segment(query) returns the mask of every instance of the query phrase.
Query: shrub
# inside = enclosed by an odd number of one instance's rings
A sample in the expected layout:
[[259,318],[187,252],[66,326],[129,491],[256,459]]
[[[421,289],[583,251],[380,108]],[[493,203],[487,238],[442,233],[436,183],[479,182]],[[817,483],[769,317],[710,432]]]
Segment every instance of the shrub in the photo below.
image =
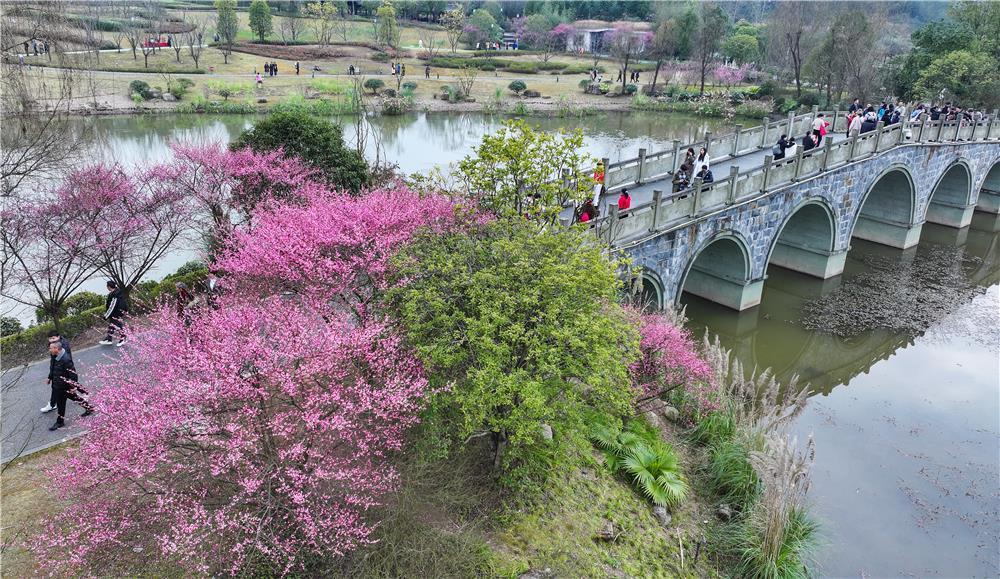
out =
[[774,109],[774,102],[769,99],[757,101],[747,101],[740,104],[735,107],[735,114],[739,116],[750,117],[757,119],[772,113]]
[[808,573],[806,564],[810,553],[816,546],[819,526],[802,507],[792,507],[789,512],[787,521],[779,536],[772,540],[777,542],[776,552],[772,552],[767,535],[770,530],[763,528],[763,524],[756,515],[739,519],[724,530],[723,541],[736,556],[735,576],[752,579],[803,578],[813,576]]
[[224,100],[228,101],[228,98],[233,95],[233,92],[228,88],[221,88],[218,90],[218,94],[223,97]]
[[587,78],[588,79],[583,79],[579,81],[578,85],[581,89],[585,90],[589,87],[591,83],[591,79]]
[[23,331],[23,328],[20,322],[17,318],[10,316],[2,316],[0,319],[0,337],[7,336],[19,333]]
[[391,59],[388,54],[384,52],[377,52],[371,56],[371,60],[378,62],[387,62]]
[[624,90],[624,94],[628,95],[632,95],[636,94],[638,90],[638,86],[635,84],[627,84]]
[[514,106],[511,112],[514,116],[527,116],[531,114],[530,108],[523,102],[519,101]]
[[526,90],[527,86],[525,82],[521,80],[514,80],[508,85],[508,89],[518,95],[525,90]]
[[363,85],[365,89],[371,90],[372,94],[376,94],[376,92],[384,87],[384,83],[381,79],[371,78],[365,81]]
[[818,105],[820,101],[820,95],[816,93],[804,93],[798,100],[801,105],[808,107],[810,107]]
[[381,110],[384,115],[400,115],[406,113],[409,109],[409,103],[408,99],[399,97],[390,98],[384,99],[381,104]]
[[506,66],[506,71],[509,72],[523,74],[536,74],[539,70],[538,63],[530,62],[514,62]]
[[401,87],[403,90],[414,91],[417,89],[417,83],[413,81],[406,81],[401,84]]
[[[71,316],[76,315],[86,310],[104,305],[104,296],[88,291],[82,291],[70,296],[64,303],[60,318],[67,316]],[[39,308],[35,310],[37,323],[42,323],[52,321],[51,316],[44,310]]]
[[341,128],[327,119],[318,118],[304,111],[281,111],[275,112],[256,122],[252,128],[245,131],[230,145],[232,150],[249,148],[256,152],[272,151],[281,148],[286,156],[294,156],[322,172],[327,183],[341,189],[357,191],[369,183],[370,176],[367,164],[357,151],[345,146]]
[[612,86],[610,82],[606,82],[606,81],[601,83],[599,87],[601,94],[606,94],[611,90]]
[[130,82],[129,87],[130,94],[137,94],[141,96],[143,100],[149,100],[154,96],[149,84],[141,80],[134,80]]

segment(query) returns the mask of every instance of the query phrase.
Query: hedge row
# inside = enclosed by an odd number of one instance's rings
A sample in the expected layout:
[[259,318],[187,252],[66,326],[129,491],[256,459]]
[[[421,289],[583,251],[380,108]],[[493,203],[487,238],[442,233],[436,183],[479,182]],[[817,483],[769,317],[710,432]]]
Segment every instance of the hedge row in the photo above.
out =
[[[208,270],[200,269],[189,273],[169,275],[160,282],[152,281],[140,283],[133,291],[131,297],[132,315],[139,315],[150,312],[160,300],[172,298],[175,294],[175,283],[183,282],[192,287],[205,279]],[[20,361],[26,361],[43,357],[47,344],[48,333],[56,328],[51,321],[33,326],[19,333],[3,337],[0,341],[0,357]],[[66,317],[61,320],[61,334],[71,340],[85,331],[103,324],[101,317],[104,312],[103,305],[82,312],[76,315]]]
[[471,58],[439,56],[430,59],[429,64],[434,67],[447,68],[455,68],[472,67],[484,71],[503,70],[510,73],[531,74],[536,74],[540,72],[548,72],[566,74],[583,74],[590,71],[590,67],[586,65],[551,61],[547,62],[514,60],[498,58],[475,57]]

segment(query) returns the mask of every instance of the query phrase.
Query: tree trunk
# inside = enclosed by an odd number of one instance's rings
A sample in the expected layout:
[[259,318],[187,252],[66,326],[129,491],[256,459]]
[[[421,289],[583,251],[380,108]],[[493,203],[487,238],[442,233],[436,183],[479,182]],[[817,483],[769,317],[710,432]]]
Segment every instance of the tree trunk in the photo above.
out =
[[651,88],[649,92],[652,96],[655,92],[655,88],[658,77],[658,73],[660,68],[662,64],[662,59],[657,59],[654,71],[654,75],[652,81]]

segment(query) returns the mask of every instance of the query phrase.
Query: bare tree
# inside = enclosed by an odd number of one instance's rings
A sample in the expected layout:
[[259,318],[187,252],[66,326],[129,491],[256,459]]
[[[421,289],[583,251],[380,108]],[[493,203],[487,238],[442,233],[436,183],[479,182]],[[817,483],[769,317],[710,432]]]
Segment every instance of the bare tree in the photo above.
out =
[[303,31],[304,25],[302,19],[294,17],[285,17],[287,18],[282,18],[279,24],[279,34],[283,42],[288,43],[289,41],[296,42],[299,36]]
[[194,62],[195,68],[199,68],[199,62],[203,49],[204,32],[207,24],[203,18],[194,18],[190,21],[191,29],[185,33],[185,40],[188,46],[189,54]]
[[443,44],[434,30],[421,28],[419,31],[419,39],[422,45],[423,55],[427,59],[433,58],[439,55]]
[[471,91],[479,73],[479,69],[473,66],[462,66],[459,70],[458,74],[456,76],[462,95],[467,97],[471,95]]
[[728,18],[718,5],[707,3],[700,3],[698,7],[698,22],[694,37],[693,48],[694,55],[699,65],[700,81],[700,94],[704,94],[705,81],[710,64],[714,61],[719,45],[727,30],[728,24]]
[[310,25],[314,32],[318,42],[321,46],[329,44],[332,36],[334,24],[337,20],[343,20],[338,18],[338,11],[333,2],[315,2],[307,5],[307,13],[311,15]]
[[75,162],[79,152],[78,140],[67,137],[64,114],[70,109],[75,90],[79,84],[79,72],[70,68],[52,69],[31,69],[4,61],[0,65],[0,113],[4,117],[3,130],[0,134],[0,191],[4,197],[19,196],[22,190],[37,186],[40,181],[54,178]]
[[817,38],[821,36],[816,30],[815,22],[822,19],[817,18],[817,10],[814,2],[790,1],[776,4],[767,28],[770,39],[768,43],[769,51],[772,61],[780,66],[786,66],[791,69],[796,86],[796,98],[801,97],[802,71],[806,57],[810,52]]

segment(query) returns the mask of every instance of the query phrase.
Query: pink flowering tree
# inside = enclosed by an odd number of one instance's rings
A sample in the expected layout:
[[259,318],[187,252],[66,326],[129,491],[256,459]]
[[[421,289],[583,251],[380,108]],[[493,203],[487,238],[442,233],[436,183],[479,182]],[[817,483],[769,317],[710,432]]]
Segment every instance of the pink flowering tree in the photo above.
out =
[[0,295],[14,303],[44,311],[51,317],[57,330],[61,330],[61,321],[66,300],[102,267],[101,257],[85,220],[81,219],[81,213],[63,205],[61,191],[44,193],[37,199],[11,199],[0,215],[4,226],[0,230],[0,272]]
[[737,85],[745,80],[750,75],[752,68],[750,64],[743,64],[736,67],[722,64],[716,67],[712,73],[716,79],[727,87]]
[[294,192],[312,183],[317,173],[295,157],[286,157],[281,149],[258,153],[248,149],[231,151],[218,144],[205,146],[174,144],[172,160],[150,169],[150,178],[194,201],[200,209],[197,214],[217,239],[224,238],[235,226],[248,221],[256,205],[271,198],[287,198]]
[[70,174],[56,195],[58,209],[66,218],[78,221],[78,230],[88,241],[99,261],[100,271],[128,292],[176,243],[190,228],[192,203],[177,189],[159,179],[157,171],[145,171],[132,175],[115,165],[98,164],[79,169]]
[[300,189],[301,202],[296,204],[272,203],[262,205],[255,214],[253,228],[234,231],[226,250],[220,256],[215,265],[227,273],[228,283],[249,294],[267,295],[284,291],[295,292],[318,308],[349,308],[359,319],[366,315],[366,306],[375,293],[384,288],[389,259],[420,228],[429,227],[438,229],[453,226],[456,209],[449,199],[434,195],[421,196],[405,186],[373,190],[358,198],[346,193],[331,193],[318,188]]
[[218,307],[200,310],[188,324],[166,308],[157,313],[152,328],[132,337],[142,347],[99,371],[105,387],[94,399],[98,412],[78,450],[52,472],[52,481],[74,507],[54,520],[34,545],[40,553],[69,552],[59,572],[129,572],[146,561],[174,560],[192,574],[318,574],[322,565],[370,541],[372,526],[364,516],[397,482],[390,460],[429,394],[421,363],[370,300],[384,284],[390,258],[421,228],[449,227],[455,208],[445,198],[418,195],[402,187],[378,190],[357,198],[308,184],[290,191],[293,201],[272,198],[258,205],[249,224],[233,231],[215,264],[227,273]]
[[717,400],[711,367],[701,356],[695,343],[688,331],[671,323],[666,317],[660,314],[645,314],[639,317],[640,337],[640,357],[630,368],[634,385],[639,392],[638,404],[663,397],[675,390],[679,390],[689,411],[708,412],[715,408]]
[[142,346],[97,371],[104,388],[93,400],[99,413],[87,423],[89,433],[50,474],[57,493],[72,506],[52,520],[32,545],[55,573],[134,574],[153,561],[173,561],[192,575],[317,574],[313,565],[338,557],[369,541],[372,528],[364,516],[396,482],[397,476],[388,459],[401,448],[406,430],[414,423],[427,387],[422,368],[394,331],[379,322],[358,323],[347,315],[319,315],[295,299],[282,296],[247,300],[231,294],[223,297],[218,309],[204,311],[188,326],[169,309],[162,309],[154,318],[154,328],[132,336]]
[[608,48],[612,56],[621,64],[622,78],[622,95],[625,91],[630,64],[642,55],[653,38],[652,34],[648,32],[635,30],[632,23],[618,22],[608,36]]

